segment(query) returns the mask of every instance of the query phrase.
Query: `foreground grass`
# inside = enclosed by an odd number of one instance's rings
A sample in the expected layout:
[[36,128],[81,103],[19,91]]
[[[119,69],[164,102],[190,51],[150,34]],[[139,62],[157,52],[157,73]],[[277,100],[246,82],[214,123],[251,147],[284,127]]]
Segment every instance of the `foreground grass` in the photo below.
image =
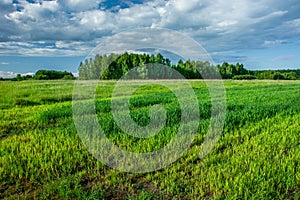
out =
[[[123,173],[110,168],[97,161],[87,150],[77,134],[72,115],[72,97],[73,81],[27,81],[23,82],[0,82],[0,133],[0,198],[37,198],[46,199],[50,198],[129,199],[197,199],[201,198],[230,199],[275,199],[300,199],[300,123],[300,81],[225,81],[227,96],[227,112],[223,134],[211,153],[203,159],[199,159],[198,154],[209,123],[210,109],[209,92],[202,81],[190,81],[198,98],[201,115],[201,119],[197,137],[189,148],[179,160],[167,167],[158,171],[142,174]],[[137,152],[148,152],[162,147],[169,142],[176,133],[180,110],[175,97],[167,88],[156,85],[150,85],[139,89],[130,100],[132,117],[141,125],[149,124],[148,111],[151,104],[162,103],[169,113],[166,126],[157,136],[146,140],[140,140],[129,136],[116,127],[110,111],[110,96],[115,82],[100,82],[97,91],[96,109],[100,123],[111,141],[125,149]],[[176,81],[177,89],[184,89]]]

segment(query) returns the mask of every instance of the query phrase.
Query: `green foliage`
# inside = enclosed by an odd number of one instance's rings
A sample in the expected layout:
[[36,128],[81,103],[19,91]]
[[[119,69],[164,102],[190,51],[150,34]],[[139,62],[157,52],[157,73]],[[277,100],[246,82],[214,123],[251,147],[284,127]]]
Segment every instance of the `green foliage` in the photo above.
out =
[[32,76],[31,75],[27,75],[23,76],[21,74],[17,74],[17,76],[16,77],[11,79],[13,81],[19,81],[28,80],[32,79]]
[[300,79],[300,69],[296,69],[298,70],[265,70],[253,71],[252,73],[259,79],[263,79],[280,80],[295,80]]
[[285,79],[290,80],[296,80],[300,78],[300,73],[298,77],[297,73],[294,71],[290,71],[292,72],[286,72],[285,75]]
[[[211,108],[208,89],[204,81],[190,81],[198,99],[201,117],[198,132],[191,146],[176,162],[161,170],[144,174],[122,173],[108,167],[95,159],[87,150],[77,134],[72,115],[72,97],[73,81],[33,81],[0,82],[0,199],[154,199],[297,199],[300,195],[299,187],[300,179],[300,131],[299,126],[300,114],[300,85],[299,81],[229,81],[224,81],[227,97],[227,113],[223,132],[212,152],[203,159],[198,157],[202,142],[208,128]],[[121,148],[135,152],[147,152],[159,149],[169,143],[177,132],[180,119],[180,108],[174,94],[167,88],[160,85],[158,80],[153,84],[147,84],[135,91],[129,102],[131,116],[140,126],[149,123],[149,110],[153,105],[162,104],[168,113],[166,125],[159,134],[147,139],[135,138],[121,131],[116,125],[111,112],[111,96],[115,83],[111,81],[102,81],[97,90],[95,105],[99,122],[109,139]],[[173,84],[179,90],[185,90],[179,80],[167,84]],[[125,94],[117,98],[124,98]]]
[[21,81],[22,79],[21,74],[17,74],[16,78],[18,80],[16,81]]
[[236,65],[230,64],[226,62],[225,62],[221,65],[217,65],[217,70],[221,75],[223,79],[230,79],[234,77],[235,76],[244,75],[248,75],[249,73],[249,71],[244,68],[243,64],[241,64],[237,63]]
[[285,78],[286,77],[282,74],[277,72],[278,73],[273,74],[273,79],[276,80],[284,80]]
[[65,71],[64,72],[60,71],[50,70],[38,70],[35,74],[33,78],[36,80],[55,80],[59,79],[70,80],[74,79],[73,73]]
[[75,79],[73,75],[64,75],[62,79],[63,80],[74,80]]
[[252,75],[236,75],[231,78],[234,80],[252,80],[256,79],[256,77]]
[[158,64],[165,65],[176,70],[187,79],[219,79],[221,74],[222,79],[251,80],[255,77],[259,79],[284,80],[295,80],[300,79],[300,70],[269,70],[253,71],[245,69],[243,64],[238,63],[232,64],[225,62],[221,65],[213,66],[210,62],[196,61],[189,60],[185,61],[179,60],[177,64],[172,64],[168,58],[165,58],[160,54],[155,55],[126,53],[119,55],[115,54],[105,55],[101,56],[97,55],[93,58],[87,59],[83,62],[80,63],[79,69],[79,79],[86,80],[118,80],[132,69],[139,66],[139,70],[134,77],[136,79],[169,79],[174,76],[163,68],[158,67],[152,68],[147,68],[145,64]]
[[166,71],[156,71],[146,70],[145,64],[154,63],[170,66],[172,65],[169,59],[166,59],[160,54],[155,55],[157,56],[145,54],[136,54],[130,53],[130,55],[126,52],[121,55],[114,54],[99,56],[101,55],[97,55],[93,58],[87,59],[82,63],[81,61],[79,68],[79,79],[90,80],[96,79],[107,80],[115,79],[115,80],[119,79],[124,75],[130,70],[137,66],[141,66],[141,72],[140,70],[135,78],[145,79],[145,78],[149,79],[166,78]]
[[137,72],[135,79],[165,79],[174,77],[170,70],[160,67],[146,68],[145,64],[159,64],[174,68],[179,72],[186,78],[191,79],[201,79],[202,77],[200,73],[203,73],[213,78],[216,77],[216,71],[214,66],[207,62],[195,61],[189,61],[184,62],[180,60],[177,65],[172,65],[170,60],[168,58],[164,58],[161,54],[154,55],[142,54],[131,54],[125,53],[121,55],[111,54],[102,56],[96,55],[94,59],[86,59],[84,63],[80,63],[79,70],[79,79],[86,79],[84,80],[97,79],[108,80],[113,79],[118,80],[130,70],[135,67],[139,66],[140,71]]

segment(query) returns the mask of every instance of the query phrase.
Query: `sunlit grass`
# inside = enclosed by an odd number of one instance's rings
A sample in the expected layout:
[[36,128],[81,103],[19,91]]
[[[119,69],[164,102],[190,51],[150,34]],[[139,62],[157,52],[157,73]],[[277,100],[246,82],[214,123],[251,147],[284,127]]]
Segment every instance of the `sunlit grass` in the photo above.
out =
[[[199,152],[209,124],[211,106],[208,91],[203,81],[190,81],[197,96],[201,118],[199,123],[198,134],[190,147],[179,160],[167,167],[158,171],[142,174],[135,174],[119,172],[104,165],[93,157],[87,150],[77,134],[73,119],[72,108],[72,94],[74,81],[26,81],[22,82],[0,82],[0,192],[0,198],[38,198],[47,199],[51,198],[140,199],[197,199],[201,198],[258,199],[296,199],[300,197],[300,123],[300,81],[225,81],[227,100],[227,110],[223,134],[214,148],[204,159],[199,159]],[[95,105],[99,122],[110,140],[123,149],[136,152],[151,152],[165,146],[175,136],[180,118],[180,107],[174,94],[165,87],[154,84],[145,85],[135,92],[130,100],[131,117],[140,125],[147,125],[149,121],[149,110],[153,104],[161,103],[168,113],[165,127],[156,136],[145,139],[139,139],[122,132],[115,124],[111,111],[111,95],[116,81],[102,81],[98,83]],[[184,90],[179,81],[169,81],[179,90]],[[116,99],[126,98],[126,91]]]

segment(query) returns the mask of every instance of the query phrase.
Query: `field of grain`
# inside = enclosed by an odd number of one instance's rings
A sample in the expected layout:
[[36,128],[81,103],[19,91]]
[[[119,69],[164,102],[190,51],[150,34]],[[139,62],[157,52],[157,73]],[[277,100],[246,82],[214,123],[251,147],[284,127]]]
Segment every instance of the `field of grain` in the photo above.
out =
[[[210,153],[202,159],[199,158],[199,150],[210,123],[211,109],[210,95],[204,81],[189,81],[197,97],[201,117],[196,137],[187,150],[177,161],[162,169],[146,173],[131,173],[121,172],[105,165],[92,156],[79,137],[74,123],[72,104],[74,81],[42,81],[0,82],[0,199],[18,198],[25,199],[31,198],[48,199],[202,199],[296,199],[300,197],[300,81],[224,81],[227,102],[226,113],[222,135]],[[143,153],[155,151],[167,145],[177,133],[180,120],[180,107],[175,95],[167,88],[156,83],[150,82],[137,90],[131,97],[129,102],[130,114],[138,125],[145,126],[150,122],[149,111],[153,105],[161,104],[167,112],[166,124],[157,135],[146,139],[132,137],[121,130],[115,123],[111,109],[111,97],[116,81],[100,81],[96,89],[95,108],[100,125],[111,142],[128,151]],[[173,83],[178,91],[184,89],[179,80]]]

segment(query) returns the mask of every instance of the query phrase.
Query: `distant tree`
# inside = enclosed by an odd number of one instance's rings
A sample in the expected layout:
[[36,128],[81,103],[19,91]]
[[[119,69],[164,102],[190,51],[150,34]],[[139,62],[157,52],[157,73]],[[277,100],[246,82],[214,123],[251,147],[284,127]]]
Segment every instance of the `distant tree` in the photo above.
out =
[[285,70],[262,70],[254,71],[250,72],[252,73],[259,79],[267,79],[284,80],[282,79],[289,80],[295,80],[300,79],[300,69],[294,70],[287,69]]
[[244,68],[243,64],[241,64],[237,63],[235,67],[235,73],[233,73],[234,77],[236,75],[244,75],[249,74],[249,71]]
[[50,79],[47,75],[41,74],[37,74],[39,75],[36,75],[35,74],[34,79],[39,80],[49,80]]
[[162,65],[166,64],[166,61],[164,57],[159,53],[156,55],[155,63],[164,64]]
[[74,78],[73,74],[71,72],[63,71],[47,70],[38,70],[35,74],[33,78],[37,80],[52,80],[63,79],[65,76],[69,76]]
[[249,71],[244,68],[243,64],[238,64],[240,63],[235,64],[235,65],[225,62],[221,65],[217,65],[216,68],[217,70],[220,74],[222,78],[226,79],[230,79],[235,76],[238,75],[244,75],[249,74]]
[[74,80],[75,79],[74,76],[69,75],[65,75],[62,79],[63,80]]
[[276,80],[284,80],[285,78],[285,76],[279,72],[277,72],[273,75],[273,79]]
[[22,76],[20,75],[22,74],[17,74],[16,79],[17,81],[21,81],[24,80]]
[[234,75],[232,79],[235,80],[252,80],[256,79],[256,77],[252,75],[235,75],[235,77]]
[[297,73],[293,71],[291,72],[285,73],[285,78],[288,80],[297,80],[298,78],[297,77]]
[[27,75],[24,77],[26,81],[27,80],[34,78],[33,77],[32,75]]
[[20,81],[27,80],[33,77],[29,75],[23,76],[21,74],[17,74],[17,76],[9,80],[16,81]]
[[[79,73],[79,79],[89,80],[90,79],[100,79],[104,80],[113,79],[119,79],[135,67],[141,67],[135,71],[136,75],[131,73],[132,77],[144,79],[163,79],[172,77],[172,70],[168,70],[164,67],[149,67],[152,64],[159,64],[167,66],[177,71],[187,79],[203,79],[201,78],[213,79],[220,78],[220,74],[223,79],[251,79],[255,78],[260,79],[300,79],[300,70],[269,70],[253,71],[245,69],[243,64],[238,63],[234,64],[230,64],[227,62],[223,62],[223,64],[215,66],[208,62],[188,60],[187,61],[179,60],[177,64],[172,64],[169,58],[165,58],[160,54],[154,55],[142,54],[125,53],[120,55],[115,54],[105,55],[101,56],[97,55],[93,58],[86,59],[84,62],[81,62],[78,69]],[[46,76],[50,76],[47,73]],[[46,78],[42,76],[41,78]]]
[[88,79],[88,77],[87,70],[88,70],[85,65],[81,62],[80,61],[79,70],[78,68],[79,74],[80,79]]

